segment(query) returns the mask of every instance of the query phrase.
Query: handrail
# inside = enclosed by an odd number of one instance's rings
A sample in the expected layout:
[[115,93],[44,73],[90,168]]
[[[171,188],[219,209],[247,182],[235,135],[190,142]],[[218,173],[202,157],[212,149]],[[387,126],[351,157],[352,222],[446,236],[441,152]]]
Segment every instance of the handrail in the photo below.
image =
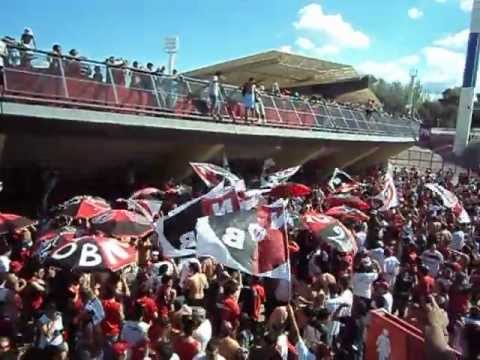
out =
[[[15,46],[8,46],[9,51],[2,76],[4,87],[2,97],[18,101],[22,99],[50,104],[56,104],[93,107],[97,109],[154,113],[170,116],[209,119],[210,108],[207,92],[208,81],[182,76],[171,76],[125,66],[118,66],[71,56],[59,56],[55,53]],[[339,132],[384,135],[388,136],[415,137],[418,132],[418,124],[412,121],[400,118],[394,118],[377,113],[367,116],[364,110],[337,104],[313,103],[292,97],[278,97],[263,93],[258,100],[265,110],[266,120],[262,126],[275,126]],[[242,95],[238,87],[222,84],[221,105],[223,116],[235,122],[242,122],[244,111]],[[42,66],[34,65],[39,61]]]

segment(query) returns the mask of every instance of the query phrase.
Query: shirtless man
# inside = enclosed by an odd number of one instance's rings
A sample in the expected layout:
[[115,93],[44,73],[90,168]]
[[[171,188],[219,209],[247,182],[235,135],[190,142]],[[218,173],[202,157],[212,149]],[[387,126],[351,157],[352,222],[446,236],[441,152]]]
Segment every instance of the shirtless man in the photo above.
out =
[[193,306],[204,306],[204,299],[205,295],[204,291],[208,288],[208,282],[207,278],[203,272],[202,274],[200,267],[198,263],[190,263],[189,268],[191,275],[187,279],[185,283],[185,294],[187,301],[188,305]]

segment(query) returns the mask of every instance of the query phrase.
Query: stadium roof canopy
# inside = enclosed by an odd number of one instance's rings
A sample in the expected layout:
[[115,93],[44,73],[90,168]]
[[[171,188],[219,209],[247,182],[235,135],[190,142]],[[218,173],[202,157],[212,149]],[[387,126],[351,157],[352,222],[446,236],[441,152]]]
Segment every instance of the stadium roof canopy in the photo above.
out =
[[255,78],[257,82],[269,88],[276,80],[281,88],[326,84],[349,80],[360,79],[359,75],[352,66],[348,65],[330,62],[304,56],[272,50],[265,52],[193,70],[185,73],[186,76],[201,78],[209,78],[219,71],[222,73],[222,78],[225,83],[236,85],[241,85],[251,77]]

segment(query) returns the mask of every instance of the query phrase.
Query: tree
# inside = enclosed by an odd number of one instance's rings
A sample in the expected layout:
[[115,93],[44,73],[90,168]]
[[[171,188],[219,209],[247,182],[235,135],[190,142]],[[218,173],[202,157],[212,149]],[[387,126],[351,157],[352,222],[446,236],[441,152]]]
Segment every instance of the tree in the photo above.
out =
[[442,97],[435,101],[426,101],[421,104],[418,110],[420,117],[425,123],[435,127],[447,127],[451,128],[455,126],[460,94],[460,88],[449,88],[442,92]]
[[410,85],[404,85],[400,82],[395,82],[389,83],[382,79],[380,79],[372,84],[371,88],[382,103],[385,111],[394,114],[405,114],[409,112],[411,107],[410,100],[410,95],[413,90],[413,103],[414,109],[417,109],[419,105],[426,99],[426,94],[420,81],[418,81],[414,84],[412,89]]

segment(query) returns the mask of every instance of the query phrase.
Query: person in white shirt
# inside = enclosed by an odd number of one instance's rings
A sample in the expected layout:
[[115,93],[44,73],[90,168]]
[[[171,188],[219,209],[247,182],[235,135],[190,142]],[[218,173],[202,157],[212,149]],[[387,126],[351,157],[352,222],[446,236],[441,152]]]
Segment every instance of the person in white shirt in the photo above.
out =
[[384,251],[384,246],[383,242],[379,241],[378,240],[375,247],[369,251],[369,256],[370,256],[372,260],[376,260],[380,266],[381,269],[383,269],[385,256]]
[[212,325],[209,319],[206,318],[206,310],[201,307],[192,307],[192,317],[195,324],[196,328],[193,333],[193,338],[200,342],[201,347],[201,351],[205,351],[209,342],[212,337]]
[[363,225],[357,225],[355,228],[355,237],[358,249],[359,250],[361,250],[365,248],[366,238],[367,238],[367,234],[365,230],[365,226]]
[[393,255],[392,251],[390,248],[386,248],[385,251],[385,258],[383,266],[383,276],[384,278],[388,283],[391,288],[394,284],[397,276],[400,270],[400,262],[397,258],[397,257]]
[[386,281],[381,281],[375,284],[375,300],[373,303],[373,308],[383,309],[389,313],[393,312],[392,311],[393,303],[393,297],[389,290],[389,285]]
[[66,355],[68,351],[68,347],[64,340],[63,331],[64,330],[62,317],[60,313],[56,311],[56,307],[52,302],[46,306],[46,310],[44,314],[40,317],[38,321],[39,331],[38,337],[36,341],[36,346],[40,349],[44,349],[47,347],[53,347],[57,348]]
[[421,258],[423,262],[429,270],[433,277],[436,277],[441,266],[444,262],[444,258],[441,252],[437,250],[436,244],[432,243],[430,247],[422,253],[422,254]]
[[454,232],[452,234],[452,240],[451,245],[452,249],[459,251],[461,251],[465,245],[465,234],[462,228],[458,225],[457,225]]
[[208,88],[208,93],[210,101],[210,112],[213,119],[222,120],[221,109],[221,89],[220,85],[219,78],[220,73],[218,71],[212,78],[209,83]]
[[354,296],[359,297],[370,300],[372,295],[372,285],[374,281],[378,279],[378,273],[373,270],[373,265],[371,260],[368,257],[361,260],[359,271],[354,273],[352,277],[353,292]]
[[143,310],[140,304],[137,304],[134,309],[134,313],[131,318],[124,322],[121,332],[120,336],[120,340],[123,340],[127,342],[129,346],[129,350],[133,348],[144,341],[148,340],[148,332],[150,325],[143,321],[143,317],[142,316]]

